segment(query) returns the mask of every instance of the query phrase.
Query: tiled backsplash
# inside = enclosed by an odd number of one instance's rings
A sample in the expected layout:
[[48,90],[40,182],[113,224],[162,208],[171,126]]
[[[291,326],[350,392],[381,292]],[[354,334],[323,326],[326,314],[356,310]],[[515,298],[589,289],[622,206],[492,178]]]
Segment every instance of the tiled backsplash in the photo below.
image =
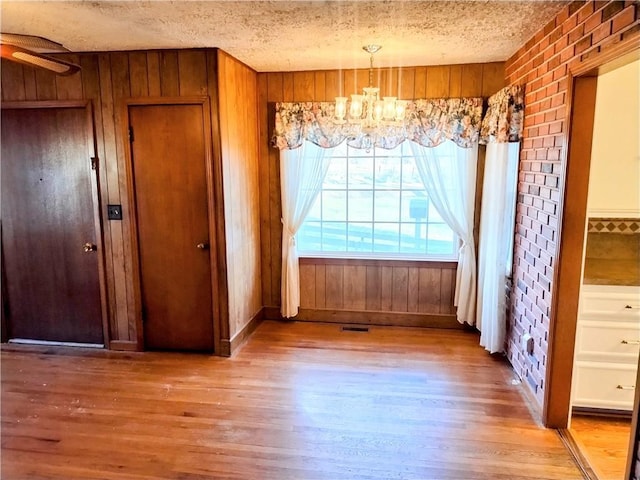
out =
[[583,282],[587,284],[640,285],[640,218],[589,218],[585,259],[584,277]]
[[588,223],[588,233],[608,233],[631,234],[635,234],[640,233],[640,219],[636,218],[589,218]]

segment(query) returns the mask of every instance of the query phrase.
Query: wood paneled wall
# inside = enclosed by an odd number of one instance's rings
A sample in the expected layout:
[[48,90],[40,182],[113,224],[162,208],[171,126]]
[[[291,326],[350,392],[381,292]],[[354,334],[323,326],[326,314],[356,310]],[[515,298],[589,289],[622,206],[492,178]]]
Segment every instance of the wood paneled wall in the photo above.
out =
[[[273,126],[273,102],[295,100],[328,101],[340,94],[359,90],[368,83],[368,72],[364,70],[341,70],[258,74],[226,55],[215,50],[169,50],[161,51],[104,53],[73,55],[65,57],[82,65],[82,72],[70,77],[60,77],[9,62],[2,63],[2,100],[9,101],[87,99],[94,103],[96,138],[101,166],[100,176],[103,214],[107,203],[123,204],[124,221],[104,221],[105,252],[111,340],[116,348],[132,348],[138,340],[132,271],[131,233],[127,221],[131,206],[127,195],[124,151],[126,144],[121,132],[123,109],[119,106],[125,98],[208,95],[212,103],[212,124],[214,133],[220,132],[221,145],[217,145],[214,135],[214,157],[219,164],[215,181],[225,185],[215,212],[227,219],[219,229],[221,237],[218,272],[223,300],[219,299],[222,338],[230,340],[245,328],[261,306],[278,307],[280,303],[281,248],[281,212],[278,151],[268,145]],[[345,298],[342,292],[332,292],[333,282],[324,295],[325,309],[359,310],[364,299],[364,312],[386,312],[388,292],[384,288],[390,271],[393,288],[390,311],[451,316],[453,310],[451,298],[452,266],[406,267],[401,264],[378,267],[362,263],[341,271],[342,279],[366,271],[363,298],[361,283],[355,287],[358,296]],[[504,85],[503,63],[381,69],[376,71],[376,81],[384,95],[394,94],[402,98],[426,98],[491,95]],[[321,309],[321,284],[314,280],[313,301],[304,276],[303,306],[305,310]],[[258,146],[252,143],[250,103],[256,97],[258,104]],[[420,287],[415,291],[415,278],[421,286],[439,277],[438,296]],[[397,276],[403,277],[406,268],[407,282],[393,283]],[[256,149],[259,153],[257,169],[251,158]],[[312,267],[310,259],[302,270],[306,276]],[[335,265],[328,271],[336,276],[342,267]],[[320,261],[313,279],[325,268]],[[259,263],[257,242],[258,224],[260,234]],[[399,292],[399,285],[406,285],[406,293]]]
[[256,73],[245,65],[220,50],[218,57],[218,81],[220,130],[224,191],[225,226],[226,231],[229,311],[229,338],[233,339],[238,335],[244,335],[244,328],[262,309],[261,283],[260,228],[258,174],[257,97]]
[[[86,99],[93,102],[97,149],[100,165],[101,208],[103,221],[111,346],[115,348],[134,348],[141,337],[137,328],[132,269],[131,233],[129,226],[132,205],[127,193],[127,178],[124,149],[128,147],[122,131],[124,109],[123,100],[129,98],[190,96],[208,96],[211,102],[214,155],[213,178],[216,202],[212,207],[220,224],[218,231],[216,272],[221,294],[214,302],[220,319],[222,340],[230,340],[230,330],[236,331],[243,322],[239,316],[247,314],[251,318],[260,295],[259,288],[248,288],[247,305],[241,306],[238,300],[239,290],[234,290],[234,325],[230,328],[228,319],[226,254],[222,183],[222,154],[230,158],[225,158],[229,182],[224,185],[242,196],[243,205],[234,206],[228,201],[227,227],[231,234],[230,249],[240,245],[242,250],[229,256],[234,262],[243,255],[256,257],[259,244],[256,231],[257,219],[241,209],[258,202],[249,199],[256,197],[255,173],[244,178],[245,171],[242,162],[248,162],[247,172],[255,171],[255,128],[246,128],[255,123],[255,113],[248,106],[255,91],[255,72],[245,67],[237,67],[229,56],[223,54],[225,73],[217,75],[218,51],[214,49],[146,51],[67,55],[63,57],[82,66],[81,72],[68,77],[57,76],[42,70],[3,61],[1,76],[3,101],[14,101]],[[231,96],[232,100],[223,106],[229,111],[239,109],[232,115],[224,113],[225,140],[224,149],[219,145],[218,82],[226,89],[223,97]],[[122,204],[123,221],[106,221],[106,204]],[[249,237],[238,240],[237,232],[252,224]],[[253,267],[251,273],[259,277],[259,267]],[[248,99],[242,104],[236,103],[240,97]],[[234,286],[239,281],[233,276]]]
[[[329,266],[324,259],[303,259],[301,267],[301,311],[299,318],[335,319],[336,311],[345,310],[351,312],[387,312],[383,318],[391,318],[388,311],[408,314],[401,318],[417,314],[453,317],[451,282],[455,282],[455,271],[450,264],[435,263],[430,268],[419,263],[409,266],[404,262],[387,262],[381,267],[362,261],[350,260],[348,265],[334,264]],[[353,93],[368,85],[368,70],[331,70],[317,71],[258,73],[258,88],[260,140],[260,210],[262,265],[262,295],[268,316],[275,316],[280,302],[281,268],[281,210],[279,164],[279,151],[269,145],[270,136],[273,131],[275,102],[290,101],[332,101],[337,96]],[[392,95],[404,99],[490,96],[504,86],[504,63],[488,63],[481,64],[455,65],[376,69],[373,82],[381,88],[381,95]],[[350,284],[351,291],[341,290],[345,277]],[[333,318],[318,314],[320,310],[331,310]],[[374,317],[370,315],[361,319],[365,324]],[[421,283],[431,287],[415,288]],[[402,318],[399,323],[408,324]],[[392,285],[386,285],[390,278]],[[327,281],[326,275],[333,277]]]

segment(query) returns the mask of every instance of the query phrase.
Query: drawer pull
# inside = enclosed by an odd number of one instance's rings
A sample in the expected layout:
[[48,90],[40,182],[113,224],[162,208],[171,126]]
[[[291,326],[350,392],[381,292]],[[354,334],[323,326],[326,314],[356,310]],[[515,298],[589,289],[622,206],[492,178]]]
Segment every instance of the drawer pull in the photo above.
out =
[[619,385],[621,384],[617,385],[616,389],[625,390],[634,390],[635,388],[635,386],[633,385]]
[[638,305],[633,305],[633,306],[628,304],[623,308],[628,309],[635,309],[640,308]]
[[621,344],[630,345],[640,345],[640,340],[627,340],[623,339],[622,341],[621,339]]

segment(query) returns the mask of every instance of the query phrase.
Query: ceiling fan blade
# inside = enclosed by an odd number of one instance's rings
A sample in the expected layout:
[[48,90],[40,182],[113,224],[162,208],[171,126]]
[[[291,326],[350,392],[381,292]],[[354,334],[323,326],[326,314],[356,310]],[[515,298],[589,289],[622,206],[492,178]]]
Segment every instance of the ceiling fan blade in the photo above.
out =
[[60,75],[71,75],[79,71],[80,67],[72,63],[48,56],[39,54],[13,45],[0,44],[0,56],[5,59],[28,65],[34,67],[40,67]]
[[45,53],[68,52],[70,51],[61,44],[42,37],[29,35],[6,33],[0,33],[0,43],[7,44],[27,49],[37,53]]

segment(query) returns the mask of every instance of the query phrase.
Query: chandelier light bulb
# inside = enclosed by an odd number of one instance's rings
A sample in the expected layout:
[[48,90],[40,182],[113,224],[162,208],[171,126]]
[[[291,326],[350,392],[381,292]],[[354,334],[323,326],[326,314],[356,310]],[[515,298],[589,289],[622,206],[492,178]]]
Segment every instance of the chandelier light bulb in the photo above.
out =
[[385,120],[391,120],[395,119],[396,115],[396,97],[383,97],[384,107],[384,111],[383,116]]
[[362,116],[363,110],[363,103],[364,95],[352,94],[351,97],[351,101],[350,112],[349,114],[352,119],[358,119]]
[[404,122],[405,118],[408,101],[404,100],[397,100],[395,103],[395,121],[398,122]]
[[335,115],[337,123],[343,123],[345,120],[347,109],[347,103],[348,97],[335,97]]

